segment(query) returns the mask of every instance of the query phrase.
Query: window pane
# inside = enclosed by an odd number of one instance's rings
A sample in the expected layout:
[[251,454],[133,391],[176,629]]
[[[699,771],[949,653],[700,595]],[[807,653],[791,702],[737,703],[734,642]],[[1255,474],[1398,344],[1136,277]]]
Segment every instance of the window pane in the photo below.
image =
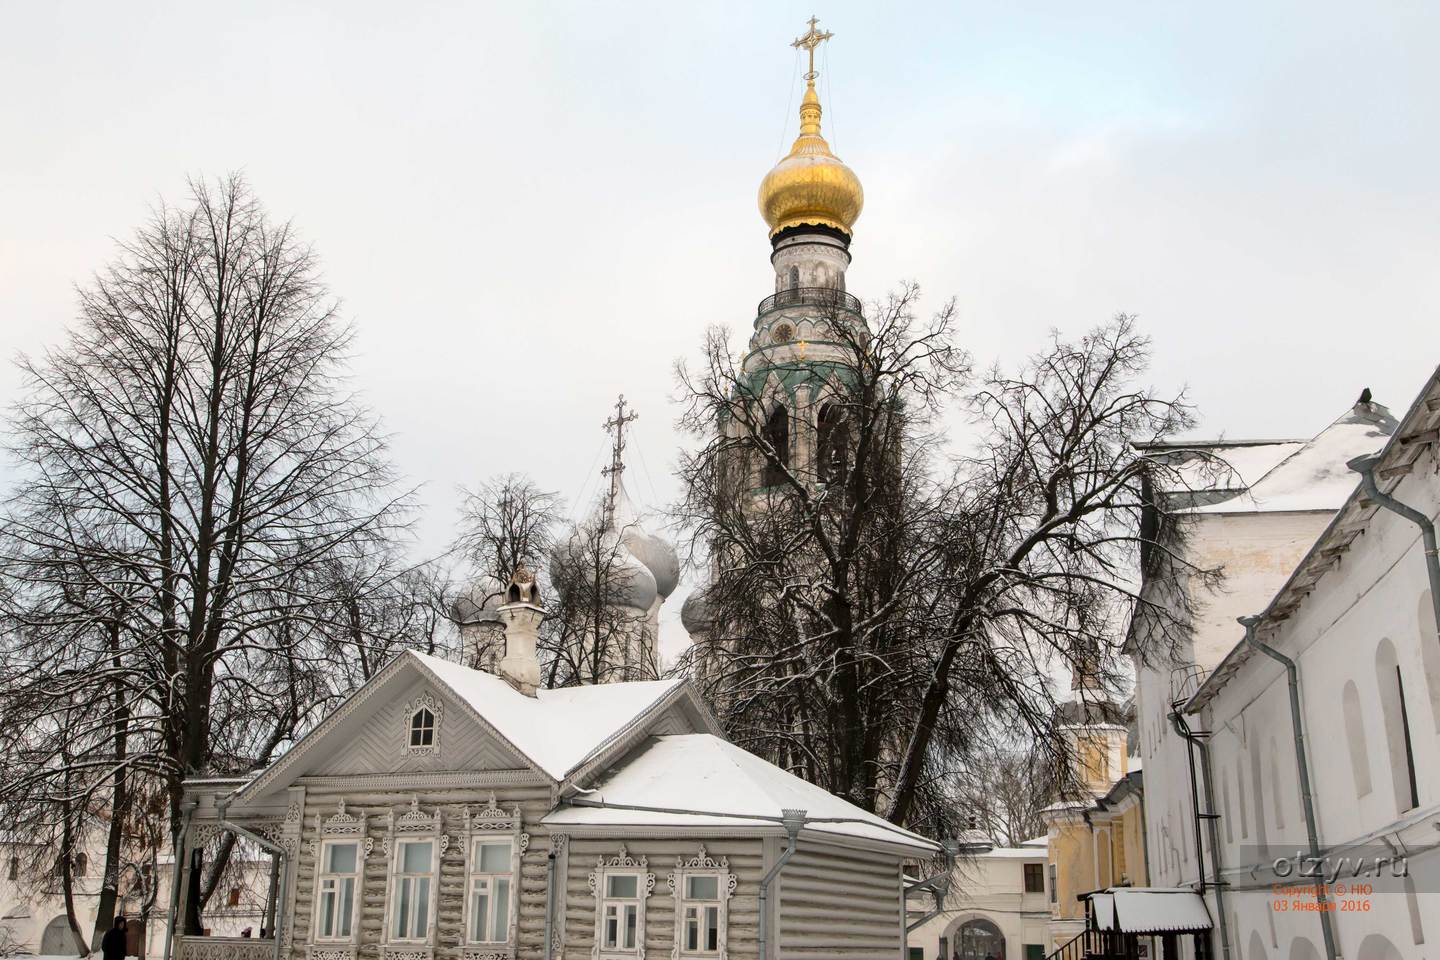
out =
[[319,933],[320,937],[334,937],[333,926],[336,896],[334,889],[324,889],[321,895],[319,910],[320,924]]
[[492,939],[496,941],[504,941],[508,939],[509,931],[510,880],[506,877],[497,878],[495,885],[495,893],[493,901]]
[[691,951],[699,950],[699,926],[696,908],[687,908],[685,917],[684,949]]
[[471,912],[471,940],[479,942],[489,941],[489,912],[490,896],[488,882],[480,882],[475,885],[470,906]]
[[402,859],[402,873],[428,873],[431,869],[431,858],[432,844],[428,841],[425,842],[415,842],[403,844]]
[[339,904],[340,915],[337,922],[338,936],[347,937],[351,936],[351,928],[353,909],[354,885],[354,879],[347,877],[341,883],[340,889],[341,893]]
[[689,876],[687,880],[687,890],[686,895],[688,899],[709,900],[718,899],[719,879],[714,876]]
[[425,937],[428,929],[430,877],[424,877],[417,880],[416,908],[413,937],[418,938]]
[[354,873],[356,869],[357,857],[357,843],[337,843],[326,846],[326,856],[325,873]]
[[624,948],[629,949],[634,949],[636,942],[636,932],[638,917],[638,911],[636,906],[632,905],[627,905],[624,907],[626,924]]
[[606,948],[614,948],[618,946],[618,929],[617,906],[611,905],[606,908],[604,941]]
[[622,898],[636,898],[638,889],[638,878],[634,875],[612,875],[607,877],[607,896]]
[[705,950],[711,952],[718,951],[719,908],[715,906],[705,908]]
[[392,937],[403,938],[407,936],[408,924],[408,917],[411,907],[411,879],[401,879],[399,883],[399,894],[392,929]]
[[508,873],[511,869],[511,846],[509,842],[499,843],[486,842],[479,846],[478,868],[480,872],[491,873]]

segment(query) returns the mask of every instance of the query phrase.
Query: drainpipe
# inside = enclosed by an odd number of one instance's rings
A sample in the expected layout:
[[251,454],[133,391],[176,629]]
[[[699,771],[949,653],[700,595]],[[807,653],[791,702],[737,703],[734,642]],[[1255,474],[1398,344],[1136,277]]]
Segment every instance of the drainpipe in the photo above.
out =
[[951,887],[953,872],[960,848],[958,841],[951,839],[943,842],[943,851],[941,872],[903,887],[903,895],[906,900],[912,892],[929,891],[934,899],[934,908],[919,919],[908,923],[905,928],[907,934],[919,928],[944,911],[945,901]]
[[172,884],[167,912],[167,929],[161,960],[170,960],[175,934],[184,858],[183,854],[187,839],[190,824],[196,805],[193,800],[182,808],[182,817],[180,829],[172,845],[172,855],[174,859],[174,867],[172,873]]
[[787,846],[770,870],[761,881],[759,890],[758,951],[758,960],[770,960],[769,949],[769,890],[772,882],[796,851],[798,835],[806,820],[806,810],[788,809],[782,811],[782,823],[787,833]]
[[[1198,750],[1200,757],[1200,770],[1203,781],[1203,794],[1206,805],[1206,819],[1210,841],[1210,856],[1221,950],[1224,960],[1230,960],[1230,951],[1227,920],[1224,901],[1224,883],[1222,879],[1218,828],[1214,814],[1215,806],[1211,775],[1211,763],[1207,744],[1188,727],[1181,714],[1177,710],[1169,715],[1174,729],[1187,743],[1191,768],[1192,800],[1195,810],[1197,838],[1198,843],[1199,821],[1202,816],[1198,809],[1195,776],[1194,752]],[[1197,865],[1203,892],[1205,884],[1202,851],[1197,848]]]
[[548,960],[551,956],[551,945],[553,934],[554,888],[557,865],[556,849],[552,838],[546,869],[546,898],[543,933],[544,939],[544,945],[542,949],[542,956]]
[[1368,496],[1384,508],[1402,516],[1420,527],[1432,603],[1437,631],[1440,631],[1440,557],[1437,553],[1437,539],[1434,523],[1424,513],[1398,501],[1379,490],[1374,477],[1374,470],[1379,458],[1373,455],[1354,458],[1347,463],[1348,467],[1361,475],[1362,485]]
[[[1310,856],[1317,861],[1321,856],[1302,719],[1297,665],[1293,660],[1260,640],[1257,635],[1258,616],[1237,618],[1245,630],[1245,643],[1281,664],[1286,669],[1293,738]],[[1326,904],[1325,885],[1319,882],[1316,886],[1317,899],[1327,960],[1339,960],[1340,955],[1335,938],[1331,913]]]

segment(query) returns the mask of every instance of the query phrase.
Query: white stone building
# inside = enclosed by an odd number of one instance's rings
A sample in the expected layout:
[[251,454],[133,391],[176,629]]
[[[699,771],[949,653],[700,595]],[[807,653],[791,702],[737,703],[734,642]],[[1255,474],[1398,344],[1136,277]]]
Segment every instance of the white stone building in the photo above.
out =
[[[1189,442],[1150,447],[1151,456],[1179,466],[1185,489],[1161,491],[1168,508],[1184,513],[1180,539],[1167,538],[1166,543],[1195,568],[1220,570],[1224,579],[1211,590],[1193,577],[1180,576],[1178,584],[1166,572],[1147,565],[1142,597],[1173,615],[1181,615],[1174,588],[1192,605],[1187,627],[1172,646],[1154,643],[1155,623],[1142,606],[1131,624],[1131,649],[1135,656],[1136,750],[1145,770],[1144,806],[1150,883],[1157,888],[1198,888],[1203,876],[1197,857],[1197,837],[1207,833],[1211,823],[1197,817],[1192,801],[1190,748],[1171,717],[1236,644],[1238,618],[1264,608],[1354,489],[1356,478],[1345,465],[1350,458],[1379,449],[1395,427],[1389,412],[1366,398],[1310,440]],[[1239,778],[1253,779],[1250,770],[1217,769],[1215,790],[1237,790]],[[1248,812],[1232,809],[1227,829],[1236,834]],[[1222,924],[1216,920],[1216,949]]]
[[[1440,380],[1433,376],[1377,456],[1357,458],[1353,466],[1374,478],[1371,488],[1352,471],[1347,496],[1282,584],[1264,602],[1245,612],[1255,618],[1229,630],[1230,648],[1183,704],[1188,723],[1206,737],[1219,874],[1226,882],[1217,906],[1227,932],[1226,955],[1231,960],[1394,959],[1432,956],[1440,931],[1440,671],[1434,588],[1439,581],[1432,523],[1440,507],[1436,438],[1440,420]],[[1341,875],[1317,892],[1303,862],[1309,856]]]
[[1046,889],[1047,838],[1041,836],[1016,847],[995,847],[986,842],[968,845],[968,853],[956,862],[944,908],[909,932],[912,960],[1042,960],[1048,954],[1050,910]]

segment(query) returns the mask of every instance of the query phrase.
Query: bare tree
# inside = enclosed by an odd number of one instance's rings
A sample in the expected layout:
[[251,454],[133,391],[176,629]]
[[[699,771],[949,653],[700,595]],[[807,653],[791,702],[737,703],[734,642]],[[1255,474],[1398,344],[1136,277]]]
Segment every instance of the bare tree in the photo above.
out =
[[[7,683],[24,700],[48,676],[88,690],[94,709],[81,725],[79,751],[59,757],[60,740],[4,757],[10,771],[0,793],[17,796],[45,784],[47,795],[89,804],[104,791],[120,817],[136,778],[158,785],[176,829],[183,778],[202,773],[238,773],[267,762],[296,735],[335,691],[328,660],[345,620],[331,620],[339,578],[320,575],[387,549],[402,528],[405,497],[397,492],[377,423],[346,389],[344,368],[352,336],[319,278],[314,255],[287,225],[273,222],[237,177],[212,186],[194,182],[186,207],[162,206],[80,294],[80,315],[63,346],[21,364],[28,386],[11,422],[20,476],[5,505],[0,551],[15,642],[6,653],[18,669]],[[51,683],[35,706],[40,729],[57,726],[70,703]],[[71,769],[71,786],[58,784],[56,769]],[[364,587],[393,577],[350,579]]]
[[[906,288],[861,318],[838,309],[821,319],[834,346],[821,362],[800,355],[750,368],[735,365],[724,333],[711,331],[701,369],[678,368],[687,406],[681,422],[703,445],[680,464],[687,492],[677,511],[713,571],[705,596],[712,627],[690,653],[690,663],[736,740],[829,789],[900,822],[953,831],[969,818],[951,805],[953,784],[982,749],[976,732],[997,723],[1033,741],[1056,770],[1066,768],[1064,743],[1050,728],[1057,700],[1049,675],[1070,663],[1115,686],[1122,613],[1132,602],[1144,478],[1155,469],[1132,445],[1183,430],[1192,421],[1181,398],[1162,399],[1135,384],[1148,359],[1148,343],[1123,316],[1072,343],[1058,338],[1013,375],[995,368],[967,392],[969,357],[954,344],[954,309],[948,304],[926,322],[915,317],[915,288]],[[963,454],[942,460],[941,414],[959,405],[977,427]],[[764,386],[778,382],[792,392],[792,408],[774,404]]]

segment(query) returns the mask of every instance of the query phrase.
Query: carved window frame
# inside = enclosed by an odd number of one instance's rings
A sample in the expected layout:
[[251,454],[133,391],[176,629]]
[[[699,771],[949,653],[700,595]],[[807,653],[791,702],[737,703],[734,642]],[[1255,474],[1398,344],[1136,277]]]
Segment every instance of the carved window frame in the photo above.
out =
[[[440,755],[443,701],[432,692],[427,690],[406,703],[402,715],[403,726],[402,741],[404,752],[408,755]],[[433,718],[433,730],[430,744],[414,745],[411,740],[414,719],[421,710],[427,710]]]
[[[373,851],[373,839],[367,835],[366,814],[354,815],[348,811],[346,801],[342,798],[337,801],[337,812],[326,819],[319,811],[315,815],[315,834],[310,844],[314,868],[314,884],[313,895],[316,901],[310,922],[307,954],[313,960],[354,960],[358,944],[365,880],[365,862]],[[323,859],[327,845],[341,842],[353,842],[357,844],[357,866],[350,935],[342,938],[321,938],[318,933],[319,915],[318,903],[320,879],[325,872]]]
[[[387,814],[388,828],[383,842],[388,861],[386,871],[386,889],[380,947],[381,956],[387,960],[432,960],[437,943],[437,925],[440,888],[441,864],[451,841],[443,828],[443,814],[438,806],[429,814],[421,807],[417,796],[413,796],[408,809],[398,816],[393,809]],[[429,841],[433,843],[431,877],[426,934],[423,939],[397,939],[393,937],[394,913],[398,905],[397,890],[397,869],[400,865],[400,849],[403,841]]]
[[[674,936],[671,954],[672,960],[726,960],[728,953],[728,904],[737,887],[738,879],[729,869],[727,856],[716,860],[708,856],[705,846],[700,843],[697,856],[689,859],[677,856],[675,868],[667,881],[674,900]],[[685,907],[690,903],[718,906],[717,929],[717,951],[684,949]],[[693,877],[714,877],[717,881],[717,901],[690,901],[686,895],[686,881]]]
[[[625,845],[621,843],[618,855],[608,859],[603,856],[597,857],[596,867],[589,875],[589,885],[595,899],[595,918],[594,937],[591,954],[593,960],[645,960],[646,904],[655,884],[655,874],[648,871],[648,857],[631,858]],[[637,878],[637,910],[636,943],[633,949],[603,947],[604,933],[606,893],[608,879],[615,876],[633,876]]]
[[[474,810],[466,806],[463,853],[465,868],[463,894],[461,946],[461,960],[508,960],[515,956],[518,937],[521,865],[531,837],[522,830],[522,810],[517,806],[508,811],[498,805],[495,795],[492,791],[486,806]],[[511,843],[511,887],[506,941],[475,942],[470,939],[471,928],[472,881],[479,863],[474,862],[474,852],[478,841],[506,839]]]

